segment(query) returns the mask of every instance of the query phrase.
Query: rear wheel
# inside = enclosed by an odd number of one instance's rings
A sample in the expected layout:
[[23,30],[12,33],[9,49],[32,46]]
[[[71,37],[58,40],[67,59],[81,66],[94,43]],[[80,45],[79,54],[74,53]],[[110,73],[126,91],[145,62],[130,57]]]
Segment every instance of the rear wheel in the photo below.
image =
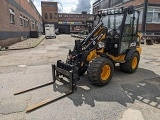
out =
[[114,67],[113,63],[110,59],[101,57],[97,57],[99,58],[96,58],[90,62],[90,63],[87,70],[89,79],[92,83],[98,86],[102,86],[107,85],[110,81],[113,75]]
[[124,63],[121,63],[120,65],[120,69],[125,72],[132,73],[134,73],[136,71],[138,67],[139,61],[140,58],[138,53],[136,52],[134,52],[131,57],[132,58]]

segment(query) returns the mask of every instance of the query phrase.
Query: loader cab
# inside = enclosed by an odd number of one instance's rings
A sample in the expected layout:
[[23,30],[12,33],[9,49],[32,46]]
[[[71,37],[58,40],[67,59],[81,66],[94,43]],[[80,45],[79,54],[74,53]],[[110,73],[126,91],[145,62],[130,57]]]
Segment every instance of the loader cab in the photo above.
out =
[[138,27],[139,15],[139,11],[133,9],[135,8],[131,6],[132,7],[125,8],[125,9],[122,7],[118,8],[114,8],[105,10],[103,9],[98,12],[98,16],[100,17],[100,20],[98,20],[103,22],[103,26],[107,28],[108,30],[106,36],[106,52],[116,57],[127,52],[127,50],[132,49],[134,49],[134,51],[139,44],[139,41],[137,41]]

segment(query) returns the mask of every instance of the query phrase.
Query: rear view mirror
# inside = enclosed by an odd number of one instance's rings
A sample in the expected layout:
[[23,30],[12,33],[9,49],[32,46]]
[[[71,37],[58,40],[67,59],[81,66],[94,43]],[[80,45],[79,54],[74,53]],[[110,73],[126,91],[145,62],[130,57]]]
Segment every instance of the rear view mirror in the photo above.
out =
[[134,6],[129,6],[128,9],[128,14],[133,14],[134,12]]

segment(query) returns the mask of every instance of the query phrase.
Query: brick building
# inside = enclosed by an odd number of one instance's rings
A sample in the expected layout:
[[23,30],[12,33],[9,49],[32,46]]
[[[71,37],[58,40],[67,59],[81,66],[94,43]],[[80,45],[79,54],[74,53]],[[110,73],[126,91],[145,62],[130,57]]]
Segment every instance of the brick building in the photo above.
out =
[[[139,31],[147,35],[160,35],[160,0],[98,0],[94,3],[93,4],[93,14],[98,13],[96,12],[100,9],[103,9],[113,7],[123,6],[126,7],[132,5],[136,7],[134,8],[140,11],[139,27]],[[95,25],[96,23],[98,21],[95,21]]]
[[39,13],[31,0],[1,0],[0,13],[0,47],[4,47],[22,40],[23,39],[30,37],[34,37],[37,36],[39,35],[37,34],[42,32],[42,19],[40,14]]
[[88,14],[85,12],[80,13],[82,14],[78,14],[62,13],[58,13],[58,7],[57,2],[47,2],[43,1],[41,2],[42,10],[42,15],[43,27],[46,24],[54,24],[56,28],[57,29],[58,29],[63,33],[77,33],[83,30],[87,30],[86,29],[90,31],[92,29],[93,21],[93,16],[92,14]]

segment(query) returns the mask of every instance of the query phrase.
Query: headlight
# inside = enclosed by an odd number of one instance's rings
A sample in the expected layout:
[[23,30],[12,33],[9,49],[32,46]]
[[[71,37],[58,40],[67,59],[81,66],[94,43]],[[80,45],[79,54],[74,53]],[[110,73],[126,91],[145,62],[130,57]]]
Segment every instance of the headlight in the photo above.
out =
[[98,48],[101,48],[99,49],[104,48],[105,48],[105,43],[103,42],[99,42],[98,44]]

